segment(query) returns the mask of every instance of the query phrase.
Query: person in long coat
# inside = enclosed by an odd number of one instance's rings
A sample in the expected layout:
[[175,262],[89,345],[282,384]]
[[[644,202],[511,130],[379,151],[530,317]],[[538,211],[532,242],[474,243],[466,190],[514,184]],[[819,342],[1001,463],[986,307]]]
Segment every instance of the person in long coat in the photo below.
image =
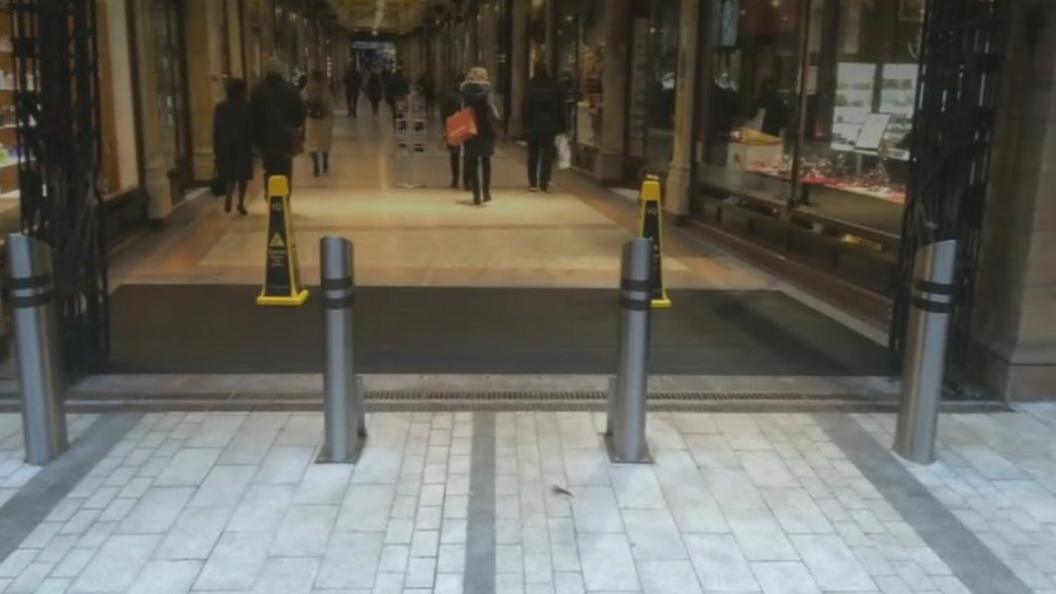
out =
[[372,114],[375,119],[378,119],[380,103],[383,97],[384,89],[384,84],[381,76],[377,71],[373,70],[369,73],[366,85],[366,95],[371,104]]
[[302,92],[307,114],[306,124],[305,149],[310,155],[313,166],[313,174],[316,178],[329,172],[329,158],[332,144],[334,117],[334,100],[324,73],[320,69],[311,73],[308,84]]
[[528,177],[531,191],[548,191],[556,152],[555,143],[556,135],[566,132],[565,111],[565,97],[560,84],[541,67],[529,83],[522,110],[522,119],[528,138]]
[[495,143],[495,131],[492,121],[499,118],[498,111],[491,98],[491,86],[486,68],[474,67],[469,72],[466,79],[460,87],[463,103],[474,110],[477,129],[477,135],[463,145],[467,169],[472,187],[474,205],[493,200],[490,192],[491,174],[491,158],[494,153]]
[[266,184],[269,177],[277,175],[286,176],[292,185],[292,158],[303,150],[301,136],[306,114],[304,104],[295,86],[283,79],[283,64],[276,59],[270,59],[266,65],[266,76],[254,89],[250,99],[254,136],[254,143],[262,157]]
[[355,64],[350,64],[347,69],[344,78],[344,82],[348,115],[347,117],[356,118],[357,116],[359,97],[363,84],[363,76]]
[[225,190],[225,212],[231,212],[234,193],[238,191],[238,212],[244,216],[247,212],[244,205],[249,180],[253,178],[253,155],[252,151],[253,131],[251,112],[247,97],[246,83],[242,79],[232,78],[227,80],[225,87],[226,99],[217,104],[214,110],[213,144],[216,174],[223,183]]

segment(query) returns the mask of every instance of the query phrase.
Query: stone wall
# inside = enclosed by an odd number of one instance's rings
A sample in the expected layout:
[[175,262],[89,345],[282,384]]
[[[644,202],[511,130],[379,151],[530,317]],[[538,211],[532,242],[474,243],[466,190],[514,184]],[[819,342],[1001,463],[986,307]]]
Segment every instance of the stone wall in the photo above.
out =
[[1011,10],[1009,44],[1004,67],[989,190],[974,323],[976,378],[992,396],[1015,400],[1056,397],[1056,0],[1016,0],[1007,2]]

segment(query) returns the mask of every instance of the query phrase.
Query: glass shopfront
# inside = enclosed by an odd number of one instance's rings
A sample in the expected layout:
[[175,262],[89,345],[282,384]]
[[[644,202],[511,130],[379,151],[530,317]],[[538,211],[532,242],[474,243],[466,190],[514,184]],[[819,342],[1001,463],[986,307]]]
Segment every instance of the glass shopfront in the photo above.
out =
[[709,0],[701,93],[704,99],[698,129],[697,178],[704,192],[729,203],[764,205],[816,218],[815,232],[832,234],[832,240],[874,245],[878,251],[897,243],[905,200],[910,138],[917,82],[917,59],[924,4],[918,0],[868,1],[864,0]]
[[154,0],[151,6],[152,28],[155,61],[154,70],[161,146],[172,166],[169,175],[173,186],[172,199],[174,203],[182,202],[187,185],[192,178],[191,161],[190,127],[187,106],[186,71],[184,58],[183,3],[169,0]]
[[674,137],[675,100],[678,78],[678,61],[680,4],[678,0],[653,0],[635,4],[632,11],[629,100],[627,132],[628,179],[639,179],[644,172],[665,172],[671,162]]
[[598,151],[602,122],[603,89],[602,82],[604,51],[602,21],[605,0],[570,0],[556,3],[555,49],[558,79],[565,88],[567,100],[567,111],[573,154],[573,166],[592,171],[594,158]]

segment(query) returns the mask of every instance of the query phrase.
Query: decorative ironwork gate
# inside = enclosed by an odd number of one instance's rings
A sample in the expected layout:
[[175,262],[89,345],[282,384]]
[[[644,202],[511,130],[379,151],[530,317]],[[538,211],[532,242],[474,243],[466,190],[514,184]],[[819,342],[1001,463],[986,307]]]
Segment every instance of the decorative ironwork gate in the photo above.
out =
[[96,7],[95,0],[10,0],[12,40],[16,85],[15,98],[18,140],[22,150],[19,173],[22,232],[47,242],[53,250],[55,286],[66,367],[68,373],[77,373],[101,361],[109,347],[107,264],[101,229],[101,193],[98,185],[101,149]]
[[966,360],[992,144],[1006,21],[1004,0],[927,0],[920,61],[920,70],[912,139],[912,151],[908,201],[904,214],[899,279],[890,335],[893,354],[902,355],[906,333],[914,255],[919,247],[942,239],[959,239],[955,302],[947,360],[947,382],[957,392],[964,386]]

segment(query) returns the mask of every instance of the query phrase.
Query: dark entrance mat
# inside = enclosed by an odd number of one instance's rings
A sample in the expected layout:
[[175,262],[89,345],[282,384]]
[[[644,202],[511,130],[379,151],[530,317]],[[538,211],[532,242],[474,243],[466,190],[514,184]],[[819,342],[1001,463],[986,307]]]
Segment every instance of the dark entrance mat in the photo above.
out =
[[[366,373],[432,373],[605,374],[614,372],[618,323],[616,290],[376,287],[358,289],[355,324],[357,369]],[[112,354],[106,373],[321,373],[323,360],[322,318],[317,289],[303,307],[259,307],[253,302],[260,288],[248,286],[211,285],[132,285],[119,287],[111,301],[113,323]],[[651,359],[651,373],[673,375],[888,375],[890,370],[885,349],[777,291],[671,290],[674,309],[654,313]]]

